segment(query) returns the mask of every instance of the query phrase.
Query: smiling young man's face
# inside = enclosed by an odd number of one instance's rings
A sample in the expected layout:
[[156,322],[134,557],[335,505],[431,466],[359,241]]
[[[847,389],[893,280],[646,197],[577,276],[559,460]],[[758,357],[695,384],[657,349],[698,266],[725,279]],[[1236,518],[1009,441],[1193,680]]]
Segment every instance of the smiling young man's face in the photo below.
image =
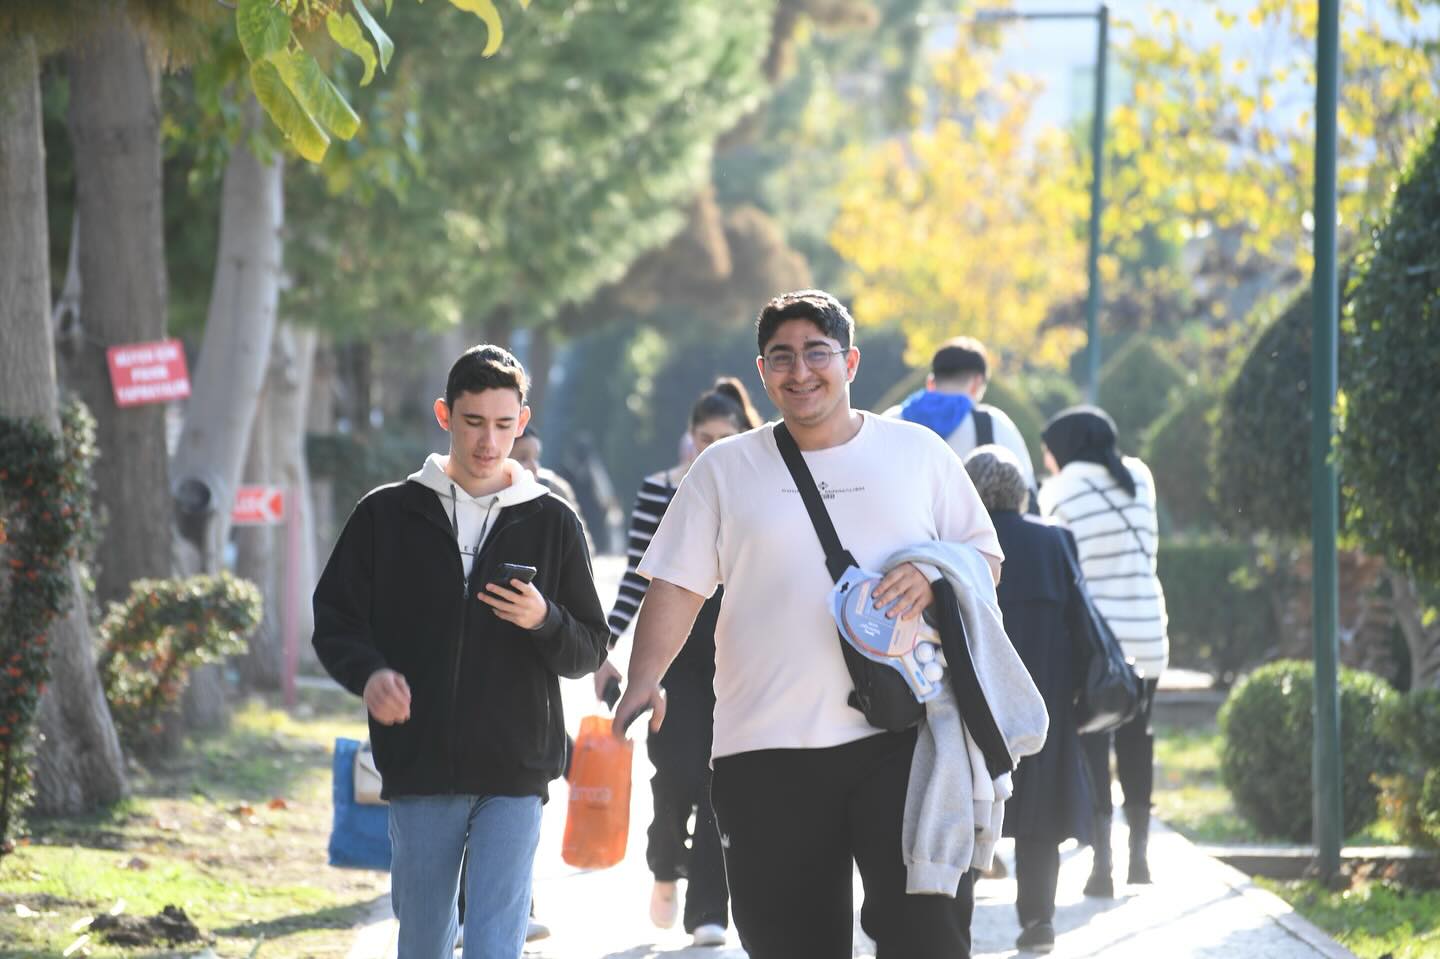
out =
[[[854,348],[842,351],[840,342],[825,335],[819,326],[807,319],[791,319],[781,323],[765,346],[764,353],[757,363],[767,394],[788,422],[800,427],[811,428],[848,416],[850,411],[848,386],[853,378],[859,362],[859,350]],[[815,369],[806,359],[807,352],[817,358],[822,351],[829,353],[823,368]],[[789,358],[789,368],[782,372],[771,369],[776,357]]]
[[503,467],[516,439],[530,419],[530,408],[521,404],[517,391],[507,388],[495,388],[474,392],[463,392],[457,395],[452,406],[447,406],[443,399],[436,401],[435,412],[438,423],[451,434],[448,474],[472,495],[485,495],[505,487],[509,481]]

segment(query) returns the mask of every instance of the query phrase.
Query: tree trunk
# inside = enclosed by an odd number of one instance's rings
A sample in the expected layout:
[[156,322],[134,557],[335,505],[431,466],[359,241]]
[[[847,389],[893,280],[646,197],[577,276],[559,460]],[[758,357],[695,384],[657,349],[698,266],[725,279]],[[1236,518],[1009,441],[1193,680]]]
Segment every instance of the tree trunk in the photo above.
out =
[[527,402],[534,412],[538,428],[543,428],[550,382],[550,374],[554,361],[554,339],[549,329],[545,327],[532,327],[531,353],[528,371],[531,383]]
[[[192,393],[172,468],[176,481],[176,510],[180,523],[178,548],[190,569],[219,570],[230,529],[230,514],[242,471],[268,362],[275,325],[282,257],[283,179],[279,155],[264,163],[242,141],[233,146],[222,184],[220,231],[214,281]],[[216,728],[226,722],[225,701],[218,667],[207,667],[195,671],[184,696],[186,724],[193,728]],[[262,121],[258,105],[251,97],[244,106],[247,128]]]
[[108,346],[161,339],[166,333],[167,288],[164,257],[160,125],[157,78],[142,39],[119,8],[108,4],[89,40],[73,50],[67,59],[70,85],[69,128],[74,147],[77,215],[85,233],[79,252],[83,338],[66,375],[95,415],[104,482],[98,484],[97,501],[105,521],[96,555],[96,593],[102,603],[123,598],[136,577],[168,577],[172,570],[164,404],[148,404],[121,409],[114,404],[106,357]]
[[[277,535],[280,527],[264,525],[236,526],[232,535],[236,548],[235,573],[255,584],[262,594],[263,605],[261,621],[249,637],[247,652],[233,661],[243,685],[254,690],[274,691],[281,688],[283,671],[280,601],[282,535]],[[277,378],[275,367],[276,357],[272,356],[271,366],[251,430],[249,446],[243,475],[245,484],[270,485],[275,483],[272,434],[275,424],[271,415],[271,386]],[[285,505],[288,512],[292,505],[287,498]],[[278,335],[272,347],[279,347]]]
[[1415,689],[1440,687],[1440,627],[1433,624],[1427,627],[1424,621],[1424,604],[1414,580],[1402,571],[1387,568],[1387,575],[1391,588],[1391,601],[1409,652],[1411,671],[1411,688]]
[[502,306],[490,314],[483,326],[484,342],[502,346],[508,349],[514,330],[514,312],[509,306]]
[[252,689],[279,690],[286,674],[285,648],[288,641],[300,655],[308,648],[312,625],[310,595],[315,584],[314,526],[309,509],[309,478],[304,455],[304,420],[316,339],[315,331],[283,324],[275,334],[262,402],[255,420],[246,469],[246,481],[285,488],[285,525],[271,527],[255,526],[236,529],[237,573],[259,585],[265,598],[264,621],[251,638],[248,653],[236,662],[243,680]]
[[[0,38],[0,329],[5,330],[5,348],[0,351],[0,416],[37,418],[58,432],[55,366],[49,319],[48,231],[37,57],[31,40]],[[50,687],[40,704],[38,745],[34,770],[37,810],[48,813],[74,813],[114,802],[126,793],[123,757],[97,675],[83,589],[72,566],[72,609],[51,627]]]
[[[336,407],[338,350],[331,342],[317,345],[313,358],[311,380],[305,417],[304,435],[328,436],[336,430]],[[308,506],[314,529],[312,544],[313,554],[318,558],[327,557],[339,532],[334,519],[335,501],[333,482],[327,476],[312,479]]]

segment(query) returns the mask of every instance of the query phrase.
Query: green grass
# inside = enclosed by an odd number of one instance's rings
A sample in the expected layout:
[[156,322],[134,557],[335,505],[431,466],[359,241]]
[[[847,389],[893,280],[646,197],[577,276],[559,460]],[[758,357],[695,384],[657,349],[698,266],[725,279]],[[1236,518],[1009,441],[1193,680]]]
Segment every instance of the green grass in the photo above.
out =
[[[31,833],[12,854],[0,860],[0,957],[59,957],[84,934],[83,920],[113,909],[132,915],[152,915],[168,904],[180,906],[211,941],[218,957],[245,957],[260,943],[259,959],[344,956],[350,945],[352,928],[383,889],[383,875],[369,871],[339,870],[325,865],[330,813],[330,747],[336,735],[364,737],[363,715],[356,699],[338,693],[310,692],[293,715],[256,699],[238,710],[227,733],[190,742],[180,756],[131,776],[133,797],[105,811],[89,816],[34,820]],[[95,959],[192,956],[204,945],[122,949],[91,939],[79,953]]]
[[[1291,841],[1263,835],[1240,815],[1221,779],[1221,736],[1216,728],[1186,729],[1157,726],[1155,744],[1156,776],[1154,798],[1156,815],[1192,841],[1204,844],[1268,844],[1289,845]],[[1344,840],[1346,845],[1387,845],[1399,842],[1397,826],[1383,818]]]
[[1440,959],[1440,890],[1414,890],[1379,881],[1360,881],[1344,892],[1329,891],[1314,881],[1281,882],[1259,879],[1258,884],[1284,898],[1295,909],[1363,959]]
[[[1388,881],[1357,879],[1347,891],[1330,891],[1314,881],[1283,882],[1256,878],[1257,883],[1285,899],[1301,914],[1364,959],[1440,959],[1440,890],[1411,889]],[[1197,729],[1156,728],[1156,777],[1154,797],[1156,815],[1192,841],[1208,844],[1289,844],[1261,834],[1239,815],[1220,777],[1221,737],[1215,728]],[[1361,832],[1346,839],[1346,845],[1383,845],[1397,842],[1397,829],[1383,818]]]
[[1154,797],[1156,815],[1192,841],[1206,844],[1249,843],[1263,842],[1264,838],[1240,816],[1220,778],[1220,735],[1214,728],[1197,730],[1157,727],[1155,744],[1156,774]]

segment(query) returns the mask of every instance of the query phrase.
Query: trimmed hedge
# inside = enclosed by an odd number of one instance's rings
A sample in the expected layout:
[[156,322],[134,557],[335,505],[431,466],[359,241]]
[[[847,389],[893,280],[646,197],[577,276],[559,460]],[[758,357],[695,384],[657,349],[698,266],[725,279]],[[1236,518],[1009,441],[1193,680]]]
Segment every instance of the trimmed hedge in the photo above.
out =
[[1169,618],[1170,655],[1173,666],[1199,670],[1214,676],[1223,685],[1228,685],[1243,671],[1264,661],[1274,648],[1279,633],[1271,591],[1264,585],[1243,583],[1243,573],[1253,565],[1255,550],[1250,544],[1214,538],[1196,539],[1167,539],[1163,540],[1158,553],[1158,574],[1164,590]]
[[1138,450],[1142,434],[1165,413],[1171,402],[1172,394],[1186,385],[1189,379],[1182,367],[1147,336],[1134,336],[1102,367],[1099,386],[1099,403],[1116,422],[1119,432],[1119,445],[1122,450]]
[[1154,474],[1161,521],[1176,530],[1203,530],[1216,528],[1219,519],[1211,493],[1212,482],[1210,456],[1213,430],[1213,412],[1218,406],[1218,395],[1202,388],[1179,394],[1174,404],[1147,432],[1141,445],[1142,457]]
[[[1221,775],[1241,814],[1264,834],[1303,843],[1312,838],[1313,663],[1284,659],[1260,668],[1237,684],[1218,715],[1222,738]],[[1343,830],[1348,836],[1371,824],[1378,815],[1376,776],[1390,772],[1396,760],[1396,747],[1378,732],[1372,718],[1397,695],[1383,680],[1371,674],[1343,668],[1339,670]]]
[[1440,128],[1437,124],[1429,142],[1403,178],[1393,198],[1388,220],[1377,230],[1359,268],[1360,278],[1353,288],[1346,326],[1345,425],[1340,446],[1345,482],[1356,491],[1347,504],[1349,527],[1373,548],[1430,582],[1440,582],[1440,523],[1435,522],[1432,497],[1440,482],[1440,434],[1435,429],[1435,412],[1440,406]]

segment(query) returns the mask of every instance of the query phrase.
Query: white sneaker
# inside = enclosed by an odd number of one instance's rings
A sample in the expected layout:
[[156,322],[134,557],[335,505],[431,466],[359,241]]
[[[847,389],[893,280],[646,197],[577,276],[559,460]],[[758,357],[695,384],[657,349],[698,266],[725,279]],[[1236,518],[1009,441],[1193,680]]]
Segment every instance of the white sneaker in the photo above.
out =
[[543,922],[531,916],[528,920],[527,932],[525,941],[528,943],[548,938],[551,934],[550,928]]
[[674,881],[667,882],[655,881],[650,906],[650,917],[653,924],[659,928],[668,929],[674,926],[678,918],[679,908],[677,885]]
[[709,947],[722,946],[726,943],[727,931],[724,926],[712,923],[699,925],[692,934],[692,944],[697,947]]

